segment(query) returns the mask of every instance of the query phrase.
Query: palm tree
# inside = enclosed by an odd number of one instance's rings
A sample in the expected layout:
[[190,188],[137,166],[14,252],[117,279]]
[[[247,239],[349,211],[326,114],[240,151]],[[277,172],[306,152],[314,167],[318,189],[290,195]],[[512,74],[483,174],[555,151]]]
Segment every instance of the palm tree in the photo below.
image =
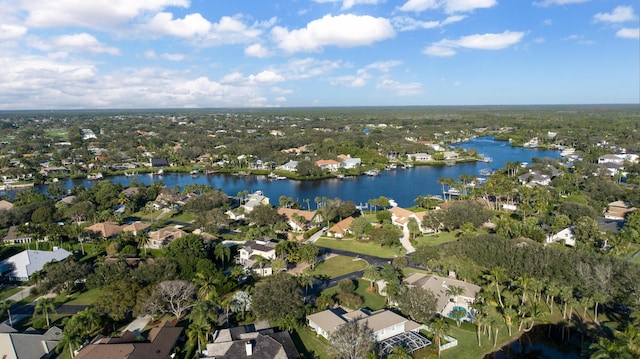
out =
[[466,310],[460,307],[455,307],[450,314],[450,317],[455,320],[457,326],[459,329],[462,321],[462,320],[466,315],[467,314]]
[[597,342],[591,344],[589,348],[592,352],[589,358],[592,359],[624,359],[628,358],[630,359],[633,357],[624,344],[620,342],[615,340],[611,340],[605,337],[600,337]]
[[563,319],[567,319],[567,306],[570,300],[573,299],[573,288],[569,286],[564,285],[560,285],[562,286],[559,286],[559,296],[563,304]]
[[77,327],[73,321],[69,318],[64,326],[61,339],[58,343],[56,347],[56,352],[60,352],[66,347],[69,349],[70,357],[73,358],[75,349],[80,347],[82,340],[80,333]]
[[370,282],[370,286],[372,292],[373,290],[375,281],[379,280],[381,277],[378,267],[374,265],[368,265],[370,266],[366,267],[363,273],[363,278],[369,280]]
[[206,276],[203,272],[199,272],[195,274],[194,282],[199,286],[198,292],[198,296],[202,299],[207,300],[211,300],[217,296],[217,292],[216,287],[217,282],[215,278]]
[[310,275],[306,273],[300,273],[297,277],[297,279],[300,285],[304,288],[305,288],[305,297],[307,294],[307,289],[313,286],[313,277]]
[[224,266],[225,259],[228,260],[230,259],[230,248],[225,245],[224,243],[220,242],[219,241],[214,248],[214,257],[219,260],[221,261],[221,266]]
[[502,284],[505,279],[505,269],[501,267],[495,267],[482,277],[487,281],[489,285],[495,285],[495,287],[499,303],[501,308],[504,308],[504,304],[502,300],[500,289],[500,285]]
[[400,347],[394,347],[391,354],[390,354],[385,358],[390,359],[412,359],[413,357],[408,349],[404,347],[398,346]]
[[190,324],[187,331],[187,334],[189,341],[197,341],[198,349],[198,357],[200,356],[202,351],[201,348],[202,342],[206,342],[208,337],[208,333],[212,330],[210,326],[203,322],[195,321]]
[[76,238],[76,239],[79,243],[81,247],[82,254],[84,257],[85,253],[85,252],[83,244],[83,239],[81,238],[85,230],[85,229],[82,225],[75,223],[77,224],[71,224],[67,226],[66,227],[67,235],[70,237]]
[[522,275],[516,278],[516,282],[517,282],[522,292],[521,302],[521,306],[525,304],[527,300],[527,290],[530,286],[532,282],[532,278],[525,274]]
[[505,324],[507,327],[509,336],[513,335],[512,334],[512,329],[514,324],[514,320],[517,318],[517,314],[515,310],[510,308],[506,308],[503,313],[503,317],[505,322]]
[[483,329],[483,328],[487,321],[487,317],[483,314],[478,313],[472,318],[472,322],[477,325],[476,326],[477,332],[476,331],[477,336],[478,346],[480,347],[482,346],[481,339],[481,333]]
[[150,242],[150,238],[148,232],[144,231],[138,231],[135,236],[135,239],[138,247],[144,249],[145,255],[147,254],[147,247],[149,246]]
[[585,322],[586,320],[587,311],[592,305],[593,307],[594,302],[593,298],[585,295],[579,299],[579,303],[583,308],[583,313],[582,317]]
[[37,301],[35,306],[34,313],[34,318],[38,314],[44,315],[46,319],[47,328],[50,328],[50,323],[49,312],[55,312],[55,305],[52,298],[42,298]]
[[448,297],[452,298],[455,303],[459,302],[458,301],[458,296],[462,295],[465,291],[464,287],[458,286],[449,286],[445,293]]
[[546,301],[550,308],[550,314],[553,315],[554,300],[556,296],[560,295],[560,289],[555,281],[550,281],[552,282],[549,282],[545,291],[547,296],[547,300]]
[[438,352],[438,357],[440,358],[441,349],[440,351],[441,341],[447,334],[449,330],[449,325],[443,318],[439,317],[434,320],[430,325],[431,331],[433,334],[434,339]]
[[199,300],[193,308],[190,314],[190,318],[192,322],[198,322],[203,323],[207,325],[211,328],[214,328],[217,322],[218,316],[217,311],[219,307],[217,303],[213,301],[209,300]]

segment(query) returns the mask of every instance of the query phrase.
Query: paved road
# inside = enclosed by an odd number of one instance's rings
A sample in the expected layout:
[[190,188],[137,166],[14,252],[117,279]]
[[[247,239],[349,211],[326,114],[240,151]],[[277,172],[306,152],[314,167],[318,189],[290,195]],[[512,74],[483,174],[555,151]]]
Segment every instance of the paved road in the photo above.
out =
[[415,248],[413,246],[410,241],[410,233],[408,229],[409,228],[403,227],[403,235],[400,239],[400,241],[403,246],[406,250],[407,252],[405,253],[409,254],[415,252]]

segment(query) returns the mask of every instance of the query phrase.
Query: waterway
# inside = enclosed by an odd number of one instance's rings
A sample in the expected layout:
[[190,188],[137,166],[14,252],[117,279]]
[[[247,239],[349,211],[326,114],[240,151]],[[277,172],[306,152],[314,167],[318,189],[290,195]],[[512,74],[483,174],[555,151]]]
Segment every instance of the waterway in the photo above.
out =
[[[167,173],[161,176],[146,174],[131,176],[117,176],[108,178],[113,182],[128,186],[133,178],[147,185],[160,180],[169,188],[182,187],[191,183],[206,185],[217,188],[230,195],[246,190],[250,192],[260,190],[271,199],[272,204],[277,205],[280,196],[290,197],[301,202],[301,207],[306,208],[307,198],[313,209],[315,197],[337,198],[353,201],[356,205],[365,204],[370,199],[382,196],[395,200],[399,206],[408,207],[415,205],[414,199],[419,196],[441,195],[441,186],[438,182],[439,177],[458,178],[463,174],[481,176],[481,170],[493,170],[502,168],[507,161],[532,162],[533,158],[560,158],[560,152],[552,150],[526,149],[512,146],[505,142],[496,141],[491,137],[479,137],[456,145],[464,149],[476,149],[478,153],[491,158],[492,162],[478,162],[457,164],[453,166],[417,166],[412,168],[383,171],[377,176],[361,176],[348,179],[330,179],[311,181],[281,180],[273,180],[265,176],[238,176],[219,174],[193,176],[189,174]],[[78,180],[61,180],[63,187],[69,189],[79,185],[90,187],[96,182],[84,179]],[[46,192],[46,186],[36,186],[37,191]]]
[[550,331],[548,325],[538,325],[531,332],[522,334],[520,338],[490,354],[486,355],[484,359],[516,359],[523,358],[576,359],[585,358],[581,355],[580,338],[581,335],[572,330],[571,336],[563,338],[561,335],[561,328],[557,326],[552,325]]

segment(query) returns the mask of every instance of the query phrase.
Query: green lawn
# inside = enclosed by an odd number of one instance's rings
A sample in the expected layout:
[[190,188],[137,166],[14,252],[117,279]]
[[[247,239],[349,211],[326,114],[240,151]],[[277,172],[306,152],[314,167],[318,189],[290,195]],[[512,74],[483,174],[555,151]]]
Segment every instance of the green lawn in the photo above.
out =
[[340,240],[323,237],[316,242],[317,246],[330,248],[379,257],[386,258],[392,258],[405,255],[406,251],[403,247],[389,248],[391,247],[383,247],[375,243],[371,242],[351,240]]
[[17,287],[12,287],[14,288],[9,288],[5,289],[0,292],[0,301],[4,301],[5,300],[11,296],[19,292],[23,288]]
[[101,289],[92,289],[84,292],[78,293],[73,293],[71,300],[67,300],[64,304],[71,305],[88,305],[93,304],[97,300],[101,293]]
[[318,336],[308,328],[304,327],[301,327],[294,330],[291,335],[293,340],[303,359],[329,359],[332,357],[326,352],[330,344],[323,338]]
[[422,236],[418,236],[415,241],[417,243],[414,245],[423,245],[436,246],[441,244],[450,242],[458,240],[457,232],[441,232],[437,234],[433,234]]
[[309,267],[305,268],[304,272],[313,275],[324,275],[330,278],[334,278],[343,275],[361,270],[367,267],[367,262],[361,259],[356,259],[344,256],[335,256],[324,261],[318,264],[312,272]]
[[194,220],[195,218],[195,216],[193,214],[189,213],[182,213],[182,214],[168,218],[166,219],[169,220],[181,222],[190,222]]
[[[360,306],[363,308],[367,308],[371,310],[376,310],[381,309],[385,306],[386,302],[386,298],[376,293],[378,292],[372,292],[368,291],[368,287],[370,286],[370,282],[366,280],[362,279],[357,279],[357,287],[355,292],[363,298],[363,304]],[[327,289],[322,292],[327,292],[331,294],[337,293],[339,287],[335,286]]]

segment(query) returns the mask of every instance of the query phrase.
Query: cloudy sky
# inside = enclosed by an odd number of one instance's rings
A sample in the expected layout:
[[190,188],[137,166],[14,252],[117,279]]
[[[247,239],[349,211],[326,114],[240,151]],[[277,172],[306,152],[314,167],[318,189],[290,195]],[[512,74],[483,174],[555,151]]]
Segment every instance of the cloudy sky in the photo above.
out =
[[141,108],[311,106],[472,105],[640,103],[640,25],[638,0],[157,0],[0,0],[0,109]]

